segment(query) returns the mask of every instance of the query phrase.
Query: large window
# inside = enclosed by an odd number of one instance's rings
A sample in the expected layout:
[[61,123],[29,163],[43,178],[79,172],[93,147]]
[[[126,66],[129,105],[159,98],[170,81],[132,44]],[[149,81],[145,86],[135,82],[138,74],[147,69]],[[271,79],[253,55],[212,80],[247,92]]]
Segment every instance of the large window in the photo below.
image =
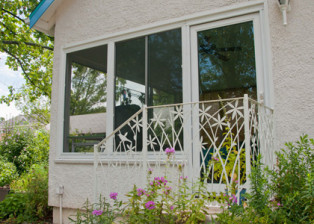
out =
[[71,53],[67,55],[67,73],[66,96],[65,102],[64,145],[64,152],[89,152],[93,151],[93,146],[103,139],[105,137],[106,123],[106,111],[107,105],[106,103],[107,93],[106,89],[107,85],[107,45],[96,47]]
[[[114,110],[114,130],[145,105],[152,106],[176,103],[182,103],[182,68],[181,29],[176,29],[118,42],[115,43],[115,81],[114,93],[107,93],[107,45],[100,46],[74,52],[67,54],[67,72],[65,106],[64,135],[64,152],[93,152],[93,146],[102,140],[106,135],[106,115],[107,107],[112,107]],[[114,105],[107,105],[107,94],[114,94]],[[148,115],[150,119],[152,117],[155,109],[151,109]],[[138,145],[139,151],[142,145]]]

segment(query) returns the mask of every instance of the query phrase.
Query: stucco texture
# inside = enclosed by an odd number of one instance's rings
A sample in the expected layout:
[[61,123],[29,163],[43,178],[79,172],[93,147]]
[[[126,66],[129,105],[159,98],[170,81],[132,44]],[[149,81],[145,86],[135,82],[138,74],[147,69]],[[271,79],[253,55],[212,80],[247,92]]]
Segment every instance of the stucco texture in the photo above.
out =
[[301,134],[306,133],[314,137],[314,52],[314,1],[310,0],[299,1],[297,0],[291,0],[291,11],[287,13],[288,21],[288,25],[283,26],[281,13],[277,6],[277,1],[269,0],[269,15],[270,31],[272,50],[272,68],[274,88],[274,107],[276,130],[276,139],[279,147],[282,147],[284,142],[296,140]]
[[[49,183],[49,204],[53,206],[59,206],[59,199],[56,193],[56,189],[59,184],[64,185],[64,207],[73,208],[81,207],[87,197],[92,198],[93,186],[93,164],[86,165],[76,164],[59,164],[54,162],[59,151],[63,151],[57,145],[58,139],[62,135],[57,127],[57,123],[63,115],[59,108],[63,102],[58,102],[60,93],[59,82],[62,51],[63,47],[74,42],[83,41],[115,32],[137,27],[147,24],[226,6],[235,5],[241,2],[248,2],[244,0],[172,0],[168,1],[162,0],[95,0],[91,1],[81,0],[66,0],[57,11],[55,30],[55,49],[51,120],[51,141]],[[291,0],[291,10],[288,14],[288,26],[283,26],[281,13],[275,0],[268,0],[268,7],[271,49],[272,55],[271,62],[274,91],[275,126],[276,128],[275,137],[277,145],[283,146],[284,141],[292,141],[305,132],[314,138],[314,82],[313,78],[314,64],[313,56],[314,48],[314,16],[314,0]]]

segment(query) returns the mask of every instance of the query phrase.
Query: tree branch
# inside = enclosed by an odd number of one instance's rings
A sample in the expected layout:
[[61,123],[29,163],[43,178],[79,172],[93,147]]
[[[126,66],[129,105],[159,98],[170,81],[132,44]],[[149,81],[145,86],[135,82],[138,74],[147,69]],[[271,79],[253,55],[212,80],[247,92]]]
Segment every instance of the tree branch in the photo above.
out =
[[25,24],[26,24],[25,20],[16,15],[9,11],[2,8],[1,9],[1,10],[9,14],[17,19],[21,21]]
[[51,47],[45,46],[35,43],[28,42],[12,41],[8,41],[2,40],[4,41],[0,41],[4,44],[11,44],[20,45],[22,43],[29,46],[41,47],[42,48],[53,51],[53,48]]
[[[8,51],[7,49],[3,48],[2,49],[3,51],[15,59],[19,64],[24,74],[26,79],[35,87],[40,89],[40,87],[33,82],[29,77],[27,72],[25,71],[22,61],[16,56]],[[43,91],[48,97],[49,94],[47,92]]]

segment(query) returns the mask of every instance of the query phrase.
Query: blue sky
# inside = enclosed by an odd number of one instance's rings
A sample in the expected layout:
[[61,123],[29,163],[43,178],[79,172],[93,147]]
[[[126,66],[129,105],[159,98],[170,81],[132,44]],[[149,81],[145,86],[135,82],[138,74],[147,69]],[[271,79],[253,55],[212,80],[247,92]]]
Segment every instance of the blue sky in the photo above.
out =
[[[14,71],[8,68],[9,67],[5,65],[6,58],[6,54],[2,53],[0,53],[0,96],[9,94],[8,93],[8,86],[12,86],[16,89],[20,88],[24,83],[24,80],[22,76],[20,71]],[[4,104],[0,104],[0,117],[3,117],[7,119],[11,118],[20,114],[21,113],[14,105],[14,103],[12,103],[9,108],[8,106]]]

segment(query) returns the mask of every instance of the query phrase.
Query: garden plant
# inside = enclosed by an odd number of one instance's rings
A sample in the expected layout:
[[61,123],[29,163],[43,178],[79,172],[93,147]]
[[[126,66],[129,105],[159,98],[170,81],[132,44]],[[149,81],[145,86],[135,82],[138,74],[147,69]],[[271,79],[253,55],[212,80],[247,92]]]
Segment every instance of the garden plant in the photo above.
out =
[[[262,165],[260,154],[253,164],[250,176],[250,193],[245,195],[245,201],[238,203],[236,195],[237,181],[233,181],[233,185],[226,189],[229,194],[217,194],[208,192],[202,180],[193,185],[187,181],[187,177],[183,176],[182,166],[178,167],[179,173],[177,190],[172,189],[169,181],[166,176],[153,177],[153,169],[148,170],[147,185],[143,187],[133,186],[132,190],[126,195],[128,200],[122,203],[117,192],[111,192],[109,199],[100,197],[99,203],[92,204],[87,201],[82,209],[78,210],[77,215],[69,219],[74,223],[205,223],[208,209],[206,205],[211,201],[216,200],[222,205],[223,212],[218,214],[210,222],[217,223],[288,223],[313,223],[314,185],[314,170],[313,166],[314,150],[314,140],[303,134],[295,144],[287,143],[286,148],[276,152],[277,162],[273,170]],[[167,164],[175,152],[173,148],[168,148],[164,151],[167,155]]]
[[12,127],[8,127],[0,142],[0,187],[10,188],[10,192],[0,204],[0,223],[34,223],[41,222],[44,220],[51,219],[51,215],[52,209],[48,205],[48,163],[49,141],[49,132],[41,129],[36,130],[30,128]]

